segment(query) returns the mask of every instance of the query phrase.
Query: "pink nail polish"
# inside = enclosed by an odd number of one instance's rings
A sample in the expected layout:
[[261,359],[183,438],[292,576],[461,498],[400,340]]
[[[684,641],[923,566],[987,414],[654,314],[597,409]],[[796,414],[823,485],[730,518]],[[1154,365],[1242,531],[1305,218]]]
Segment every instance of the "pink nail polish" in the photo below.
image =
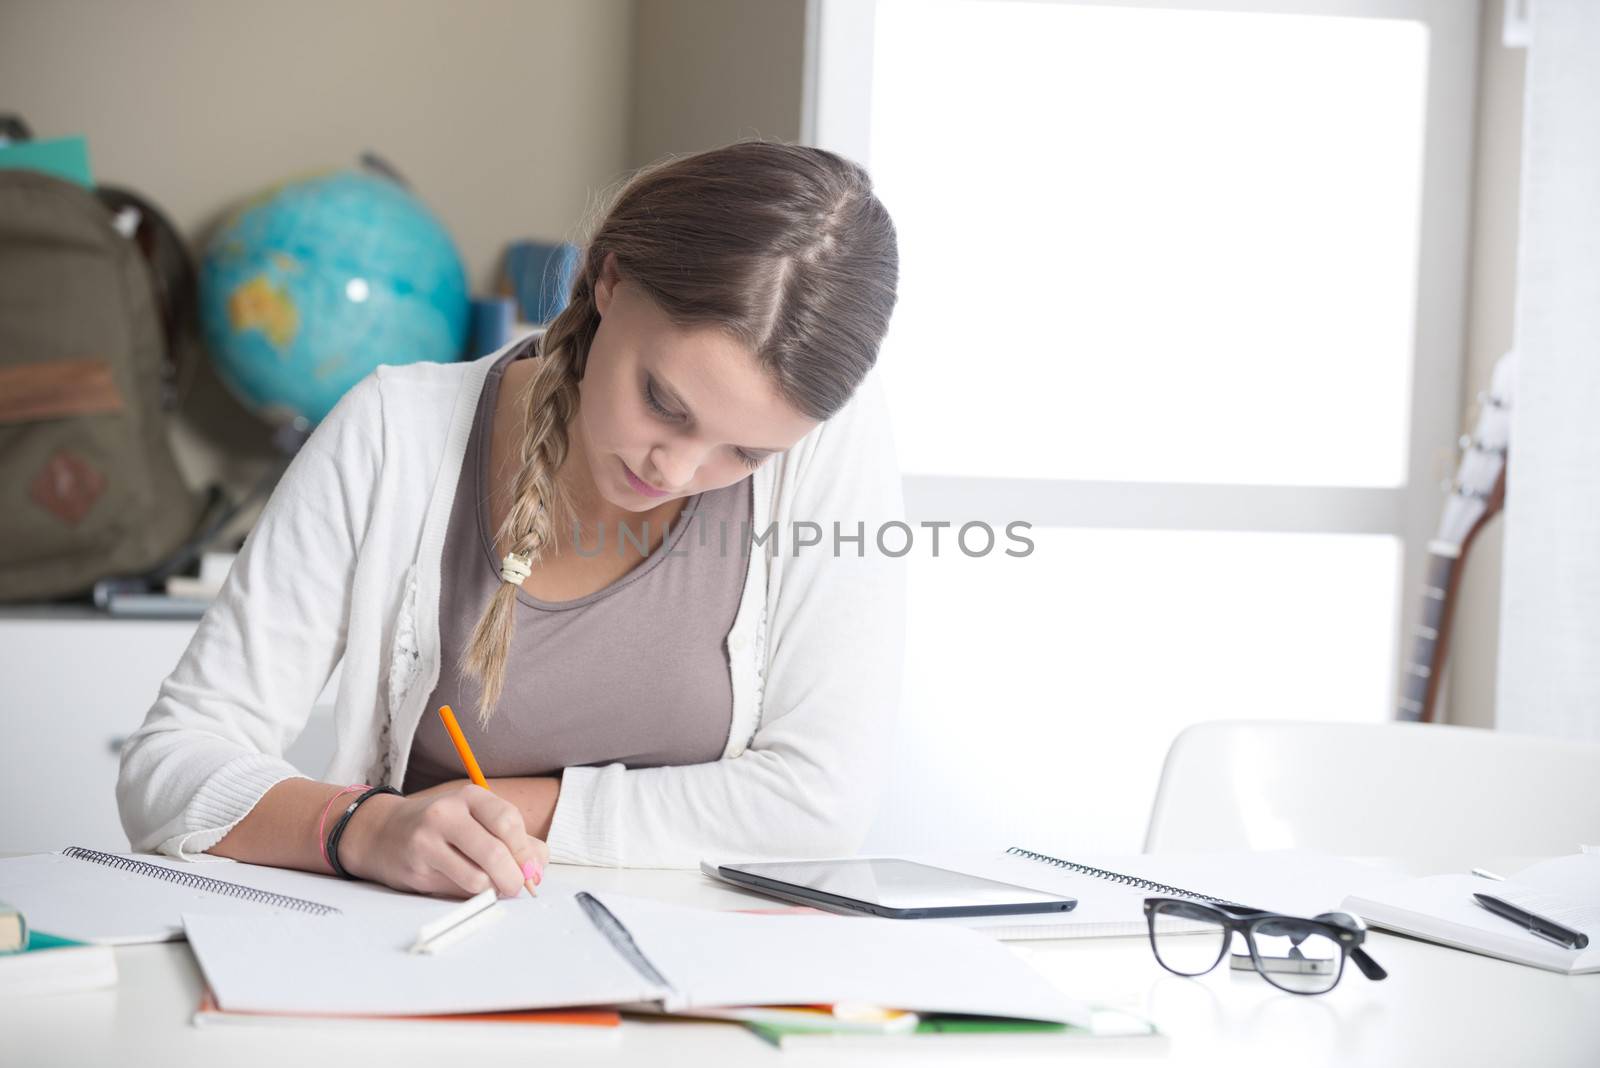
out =
[[530,858],[522,864],[521,871],[525,879],[534,878],[539,871],[539,863],[534,859]]

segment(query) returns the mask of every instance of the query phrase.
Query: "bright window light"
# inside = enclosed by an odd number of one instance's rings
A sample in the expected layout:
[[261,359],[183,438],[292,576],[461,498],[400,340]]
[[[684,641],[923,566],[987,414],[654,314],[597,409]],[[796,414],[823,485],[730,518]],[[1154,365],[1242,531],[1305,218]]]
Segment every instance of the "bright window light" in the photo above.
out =
[[870,170],[900,232],[901,299],[882,359],[907,474],[1114,480],[1394,487],[1406,482],[1428,38],[1424,25],[1405,20],[967,0],[879,0],[875,34]]

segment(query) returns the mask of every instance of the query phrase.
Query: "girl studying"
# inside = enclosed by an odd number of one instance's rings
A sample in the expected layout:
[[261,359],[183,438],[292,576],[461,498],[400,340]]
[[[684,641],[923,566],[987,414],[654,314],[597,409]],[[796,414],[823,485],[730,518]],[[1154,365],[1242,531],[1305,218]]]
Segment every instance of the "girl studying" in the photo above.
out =
[[[883,776],[900,689],[905,617],[904,542],[879,532],[905,522],[893,437],[875,363],[896,299],[898,259],[894,227],[862,167],[822,149],[746,140],[644,168],[621,189],[585,244],[568,303],[544,331],[474,361],[380,366],[346,393],[291,462],[190,644],[122,752],[117,801],[132,847],[187,859],[205,853],[446,895],[517,894],[548,862],[693,868],[705,854],[757,857],[840,855],[860,848]],[[336,668],[335,753],[321,782],[284,758]],[[437,709],[449,705],[489,789],[470,782]]]

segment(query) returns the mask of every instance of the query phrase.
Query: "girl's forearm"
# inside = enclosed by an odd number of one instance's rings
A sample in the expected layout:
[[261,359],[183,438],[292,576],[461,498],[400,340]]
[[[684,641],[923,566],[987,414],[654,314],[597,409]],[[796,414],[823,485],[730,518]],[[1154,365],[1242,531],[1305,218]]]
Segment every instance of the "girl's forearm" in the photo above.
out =
[[[328,806],[343,787],[294,777],[271,786],[249,813],[207,852],[246,862],[330,874],[331,868],[324,862],[318,825],[327,809],[327,823],[320,830],[326,836],[346,805],[360,795],[352,793]],[[399,799],[379,796],[370,800],[355,814],[344,842],[352,842],[357,823],[366,823],[379,806]],[[341,861],[349,867],[350,859],[345,847],[341,847]]]

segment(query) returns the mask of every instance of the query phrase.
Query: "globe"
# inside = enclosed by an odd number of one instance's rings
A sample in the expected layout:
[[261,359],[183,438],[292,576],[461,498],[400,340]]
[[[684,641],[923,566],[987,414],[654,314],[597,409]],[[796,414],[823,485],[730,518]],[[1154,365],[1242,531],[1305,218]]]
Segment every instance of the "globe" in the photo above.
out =
[[357,171],[338,171],[283,183],[264,192],[235,211],[207,243],[199,271],[199,315],[203,336],[221,380],[249,407],[272,424],[320,422],[346,391],[380,364],[462,359],[470,316],[463,264],[445,228],[415,196],[389,178]]

